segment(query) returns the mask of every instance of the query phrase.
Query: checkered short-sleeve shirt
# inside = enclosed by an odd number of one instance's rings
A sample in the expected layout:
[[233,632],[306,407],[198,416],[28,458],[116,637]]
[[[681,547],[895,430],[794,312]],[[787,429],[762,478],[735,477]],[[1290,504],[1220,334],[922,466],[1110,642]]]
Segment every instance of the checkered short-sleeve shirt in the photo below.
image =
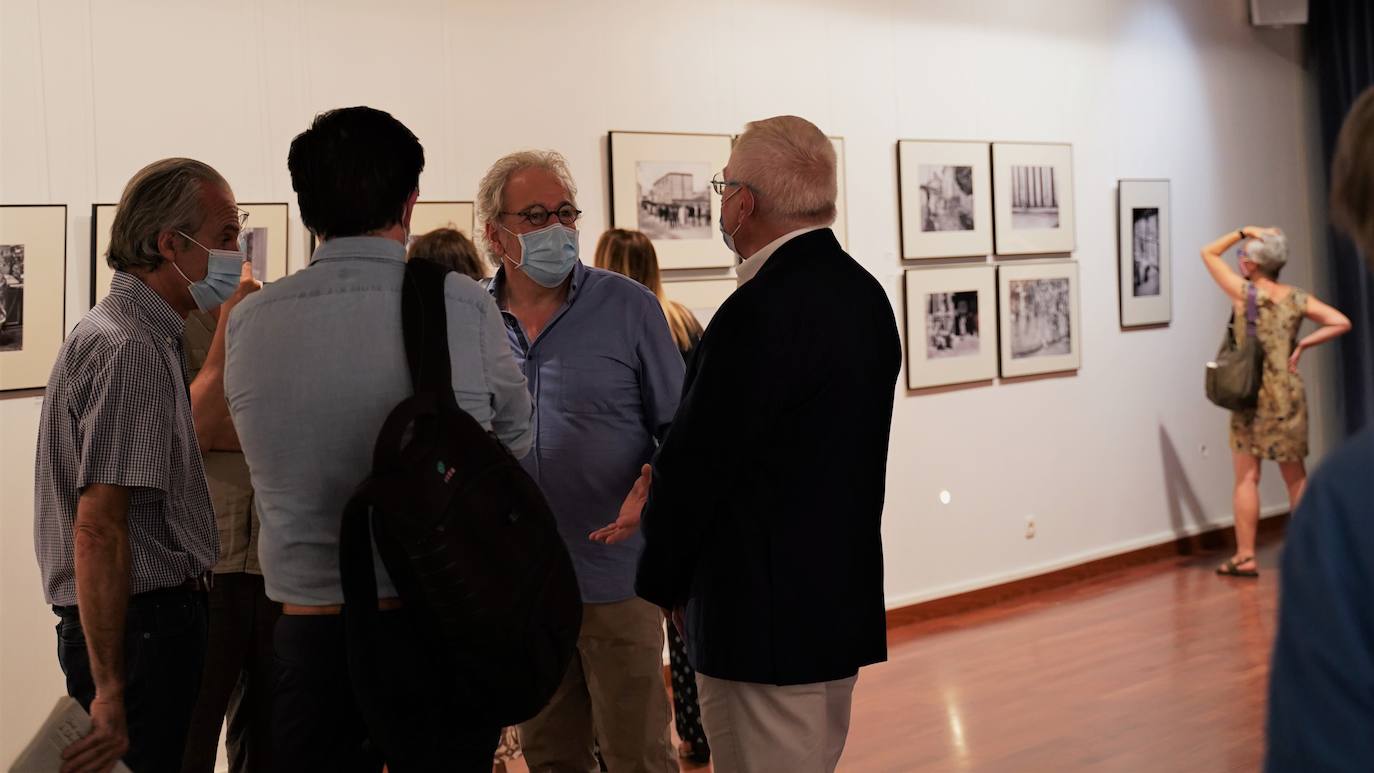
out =
[[131,558],[131,592],[138,593],[179,585],[215,565],[220,545],[193,423],[182,344],[183,319],[138,277],[116,271],[109,295],[85,316],[62,346],[48,384],[42,407],[35,475],[35,548],[48,603],[60,606],[76,604],[74,526],[80,492],[88,485],[99,483],[131,488],[128,523]]

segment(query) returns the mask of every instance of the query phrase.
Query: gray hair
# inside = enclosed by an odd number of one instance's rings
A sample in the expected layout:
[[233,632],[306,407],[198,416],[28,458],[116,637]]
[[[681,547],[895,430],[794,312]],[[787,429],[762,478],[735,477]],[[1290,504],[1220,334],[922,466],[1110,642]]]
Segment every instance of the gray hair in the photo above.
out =
[[163,231],[172,229],[194,234],[204,223],[201,194],[203,184],[229,187],[227,182],[216,170],[201,162],[185,158],[169,158],[148,165],[135,174],[124,189],[114,218],[106,261],[111,268],[124,271],[135,269],[155,270],[165,259],[159,254],[158,239]]
[[546,170],[555,176],[563,186],[571,203],[576,204],[576,186],[564,156],[556,151],[548,150],[525,150],[508,154],[495,162],[482,178],[479,184],[476,201],[477,233],[479,245],[494,265],[500,265],[500,257],[495,250],[495,246],[486,234],[485,224],[499,217],[504,199],[505,189],[511,177],[522,170],[534,168]]
[[1281,233],[1276,234],[1266,234],[1250,242],[1246,252],[1246,257],[1260,272],[1273,279],[1277,279],[1288,258],[1288,249],[1286,236]]
[[797,116],[778,116],[746,124],[746,129],[736,142],[731,156],[730,177],[746,184],[758,195],[757,208],[762,215],[797,225],[830,225],[835,219],[838,192],[835,149],[831,141],[811,122]]

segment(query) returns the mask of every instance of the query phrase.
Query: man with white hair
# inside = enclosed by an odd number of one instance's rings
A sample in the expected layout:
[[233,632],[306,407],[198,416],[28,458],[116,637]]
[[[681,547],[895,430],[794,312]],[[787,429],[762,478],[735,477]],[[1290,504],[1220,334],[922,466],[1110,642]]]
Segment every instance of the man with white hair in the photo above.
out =
[[671,432],[657,453],[641,525],[646,546],[636,579],[639,596],[675,613],[697,673],[703,720],[717,771],[833,771],[843,750],[858,668],[887,659],[880,524],[894,389],[902,355],[892,307],[879,283],[841,248],[830,228],[836,214],[836,158],[830,140],[805,119],[786,115],[750,123],[713,188],[723,197],[720,227],[726,244],[743,260],[737,271],[741,286],[719,309],[699,346]]
[[670,708],[662,678],[663,622],[659,610],[634,595],[634,574],[643,543],[637,533],[609,539],[623,501],[673,419],[682,387],[683,363],[655,294],[620,274],[586,266],[580,261],[576,186],[562,156],[547,150],[513,153],[497,161],[480,182],[477,205],[484,247],[498,269],[489,289],[503,314],[511,348],[524,372],[535,406],[533,449],[522,463],[544,492],[572,558],[584,603],[578,650],[548,707],[520,728],[522,747],[531,770],[593,770],[595,741],[610,771],[678,771],[669,733]]

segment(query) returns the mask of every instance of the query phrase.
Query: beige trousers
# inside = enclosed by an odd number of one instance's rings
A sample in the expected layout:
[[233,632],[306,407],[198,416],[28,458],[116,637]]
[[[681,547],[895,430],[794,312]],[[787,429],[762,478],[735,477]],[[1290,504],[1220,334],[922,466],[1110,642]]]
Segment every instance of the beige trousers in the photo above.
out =
[[598,770],[593,752],[594,739],[610,773],[678,773],[677,757],[670,738],[670,707],[663,676],[664,621],[661,610],[639,598],[611,604],[585,604],[577,650],[552,701],[537,717],[519,726],[521,746],[531,773],[585,773]]
[[703,723],[711,750],[713,769],[716,773],[833,773],[843,751],[849,727],[853,692],[858,676],[827,682],[790,686],[777,686],[717,679],[697,673],[697,681]]

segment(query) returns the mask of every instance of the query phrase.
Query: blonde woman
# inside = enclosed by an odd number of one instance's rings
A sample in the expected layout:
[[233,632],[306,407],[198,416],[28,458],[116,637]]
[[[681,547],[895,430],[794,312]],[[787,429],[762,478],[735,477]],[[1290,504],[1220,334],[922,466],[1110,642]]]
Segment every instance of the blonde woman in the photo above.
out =
[[[660,301],[672,335],[686,363],[704,334],[702,326],[688,308],[667,298],[663,289],[655,251],[650,239],[642,232],[613,228],[603,233],[598,242],[595,255],[595,266],[625,275],[650,289]],[[676,731],[680,739],[679,754],[697,764],[706,764],[710,758],[710,750],[700,718],[695,673],[688,659],[684,643],[674,625],[667,625]]]
[[[1237,549],[1234,555],[1217,569],[1218,574],[1237,577],[1257,577],[1255,541],[1259,517],[1259,485],[1262,459],[1278,462],[1287,488],[1291,508],[1295,511],[1306,483],[1305,458],[1308,452],[1308,417],[1303,383],[1298,370],[1299,359],[1306,350],[1346,333],[1351,322],[1340,312],[1302,290],[1277,280],[1289,254],[1286,238],[1279,229],[1249,226],[1223,235],[1202,249],[1202,258],[1210,274],[1234,306],[1232,333],[1238,342],[1245,337],[1247,298],[1253,293],[1258,312],[1256,332],[1265,359],[1258,403],[1254,409],[1232,412],[1231,439],[1235,477],[1233,500]],[[1239,274],[1222,259],[1222,253],[1239,243]],[[1322,326],[1301,340],[1297,336],[1305,318]]]

